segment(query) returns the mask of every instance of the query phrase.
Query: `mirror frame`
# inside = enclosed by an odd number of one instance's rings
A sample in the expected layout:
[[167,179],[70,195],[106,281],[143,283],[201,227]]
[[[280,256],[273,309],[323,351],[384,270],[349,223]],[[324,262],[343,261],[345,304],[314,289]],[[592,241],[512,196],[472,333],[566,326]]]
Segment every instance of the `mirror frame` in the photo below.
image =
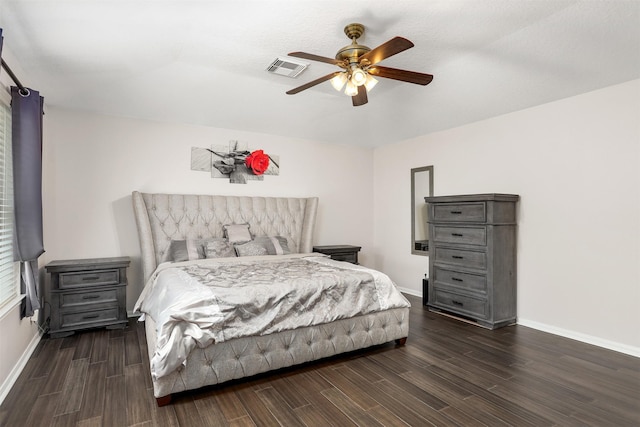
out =
[[[415,229],[416,231],[416,203],[415,205],[416,197],[415,191],[416,174],[422,172],[429,172],[429,194],[422,197],[430,196],[429,197],[433,196],[434,179],[433,178],[433,166],[424,166],[426,167],[412,168],[411,171],[411,253],[417,255],[428,256],[430,251],[418,250],[415,248],[416,240]],[[425,217],[423,221],[427,221]]]

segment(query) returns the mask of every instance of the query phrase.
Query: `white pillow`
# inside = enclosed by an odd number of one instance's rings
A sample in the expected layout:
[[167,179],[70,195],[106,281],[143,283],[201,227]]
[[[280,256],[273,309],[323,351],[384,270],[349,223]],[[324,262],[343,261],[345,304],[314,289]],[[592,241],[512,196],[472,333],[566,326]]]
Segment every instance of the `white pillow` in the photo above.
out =
[[250,227],[248,223],[244,224],[231,224],[223,225],[223,230],[228,241],[233,244],[239,243],[243,243],[251,241],[252,237],[248,227]]

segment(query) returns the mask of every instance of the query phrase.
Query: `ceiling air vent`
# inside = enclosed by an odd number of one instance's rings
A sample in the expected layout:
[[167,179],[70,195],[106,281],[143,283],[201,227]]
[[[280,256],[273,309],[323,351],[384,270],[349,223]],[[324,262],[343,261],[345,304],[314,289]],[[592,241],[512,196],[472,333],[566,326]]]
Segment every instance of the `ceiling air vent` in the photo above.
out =
[[269,72],[293,78],[297,77],[300,73],[306,69],[309,64],[301,62],[294,61],[290,59],[277,58],[273,62],[267,69]]

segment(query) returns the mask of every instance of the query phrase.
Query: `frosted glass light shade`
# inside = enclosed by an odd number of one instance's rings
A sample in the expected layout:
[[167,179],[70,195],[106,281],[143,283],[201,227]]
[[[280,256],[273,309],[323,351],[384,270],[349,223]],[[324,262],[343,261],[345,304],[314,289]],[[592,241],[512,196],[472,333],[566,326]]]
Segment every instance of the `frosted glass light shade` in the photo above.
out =
[[338,91],[342,91],[341,90],[347,81],[347,76],[346,72],[341,72],[341,73],[333,77],[330,81],[334,89]]
[[349,80],[346,85],[345,94],[349,96],[354,96],[358,94],[358,89],[356,85],[351,82],[353,81]]
[[357,68],[352,72],[351,81],[352,83],[357,86],[362,86],[360,85],[366,84],[365,83],[367,79],[367,75],[362,69],[358,68]]
[[367,74],[365,85],[365,89],[366,87],[367,91],[371,91],[371,89],[373,89],[378,82],[378,80],[373,77],[369,74]]

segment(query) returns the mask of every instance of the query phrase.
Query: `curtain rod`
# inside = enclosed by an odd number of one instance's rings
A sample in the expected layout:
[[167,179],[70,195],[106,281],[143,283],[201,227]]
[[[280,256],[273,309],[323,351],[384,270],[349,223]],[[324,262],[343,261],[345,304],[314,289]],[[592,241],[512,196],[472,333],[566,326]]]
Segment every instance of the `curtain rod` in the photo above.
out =
[[30,95],[29,94],[29,90],[23,86],[4,60],[5,59],[1,59],[1,64],[2,68],[4,68],[9,76],[13,81],[19,89],[20,94],[24,96]]

